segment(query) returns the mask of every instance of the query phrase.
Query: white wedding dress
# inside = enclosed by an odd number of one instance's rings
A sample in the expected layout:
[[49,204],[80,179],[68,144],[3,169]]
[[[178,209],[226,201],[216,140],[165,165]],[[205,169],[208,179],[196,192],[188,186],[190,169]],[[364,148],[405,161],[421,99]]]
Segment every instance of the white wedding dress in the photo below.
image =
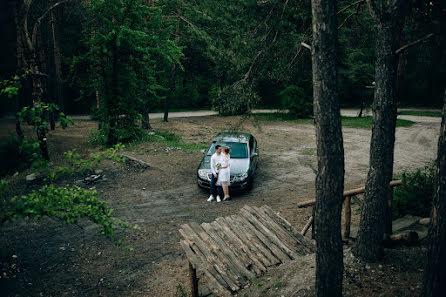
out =
[[221,159],[222,163],[222,167],[227,166],[227,168],[221,168],[219,171],[217,182],[217,185],[221,185],[223,183],[221,182],[226,182],[229,186],[230,180],[230,165],[229,167],[230,161],[230,156],[228,155],[224,155]]

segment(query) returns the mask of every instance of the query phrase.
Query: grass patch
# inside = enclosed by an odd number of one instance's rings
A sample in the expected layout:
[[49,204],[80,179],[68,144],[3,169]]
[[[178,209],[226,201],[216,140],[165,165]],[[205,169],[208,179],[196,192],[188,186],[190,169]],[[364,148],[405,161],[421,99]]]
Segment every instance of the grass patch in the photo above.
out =
[[314,148],[305,148],[307,149],[303,149],[301,152],[302,155],[311,156],[316,155],[316,149]]
[[182,141],[180,136],[170,133],[166,131],[155,131],[152,133],[148,133],[144,135],[142,139],[135,141],[131,144],[139,144],[145,142],[156,142],[164,144],[167,146],[180,148],[184,150],[196,150],[207,149],[208,144],[198,143],[187,143]]
[[442,117],[442,112],[440,111],[432,111],[414,110],[411,110],[407,111],[402,111],[397,114],[402,115],[410,115],[419,116],[436,117]]
[[[161,143],[167,146],[180,148],[184,150],[199,150],[208,148],[208,144],[198,143],[187,143],[182,141],[180,136],[170,133],[166,131],[154,131],[149,133],[145,132],[140,138],[126,144],[126,147],[130,149],[132,147],[142,143],[151,142],[156,142]],[[101,132],[98,130],[92,130],[89,136],[89,141],[91,145],[97,146],[104,147],[106,139],[105,135],[101,135]]]
[[[372,128],[373,120],[374,119],[370,116],[365,116],[367,117],[342,117],[342,126],[345,127],[357,128],[370,129]],[[397,127],[409,127],[416,123],[415,122],[407,120],[399,119],[397,119],[396,126]]]
[[253,117],[258,120],[271,121],[295,122],[297,123],[308,124],[313,124],[314,120],[310,118],[306,118],[302,119],[303,118],[297,118],[294,116],[288,113],[281,112],[278,112],[274,113],[258,113],[252,114],[252,118]]

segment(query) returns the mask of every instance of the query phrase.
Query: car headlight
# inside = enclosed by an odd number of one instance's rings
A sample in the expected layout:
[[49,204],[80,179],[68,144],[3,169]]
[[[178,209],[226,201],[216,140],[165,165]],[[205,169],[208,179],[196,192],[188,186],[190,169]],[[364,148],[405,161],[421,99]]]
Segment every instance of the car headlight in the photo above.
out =
[[208,177],[209,171],[208,171],[204,169],[199,169],[198,172],[198,176],[203,179],[207,180],[209,179]]
[[248,174],[246,171],[245,173],[239,174],[234,176],[234,180],[233,181],[237,182],[241,182],[245,180],[248,176]]

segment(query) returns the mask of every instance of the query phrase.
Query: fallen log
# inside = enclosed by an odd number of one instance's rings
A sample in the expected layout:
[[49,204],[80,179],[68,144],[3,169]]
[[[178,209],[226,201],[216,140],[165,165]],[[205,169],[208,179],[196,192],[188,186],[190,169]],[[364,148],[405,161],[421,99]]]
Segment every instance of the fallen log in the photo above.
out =
[[407,230],[400,233],[394,234],[390,236],[388,240],[385,241],[384,245],[387,247],[393,247],[401,245],[408,246],[410,246],[415,245],[419,243],[419,237],[417,232],[413,230]]
[[127,162],[133,166],[144,169],[150,168],[151,166],[151,165],[144,161],[137,159],[133,157],[122,154],[121,157],[125,159],[126,161]]

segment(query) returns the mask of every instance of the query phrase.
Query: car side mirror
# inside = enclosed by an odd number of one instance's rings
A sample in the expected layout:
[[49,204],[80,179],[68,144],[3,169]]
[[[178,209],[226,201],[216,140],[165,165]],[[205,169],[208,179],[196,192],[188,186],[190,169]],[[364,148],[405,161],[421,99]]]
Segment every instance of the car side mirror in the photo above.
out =
[[257,152],[253,152],[255,153],[252,153],[251,157],[257,157],[259,154]]
[[202,149],[199,151],[203,154],[205,154],[207,152],[203,149]]

